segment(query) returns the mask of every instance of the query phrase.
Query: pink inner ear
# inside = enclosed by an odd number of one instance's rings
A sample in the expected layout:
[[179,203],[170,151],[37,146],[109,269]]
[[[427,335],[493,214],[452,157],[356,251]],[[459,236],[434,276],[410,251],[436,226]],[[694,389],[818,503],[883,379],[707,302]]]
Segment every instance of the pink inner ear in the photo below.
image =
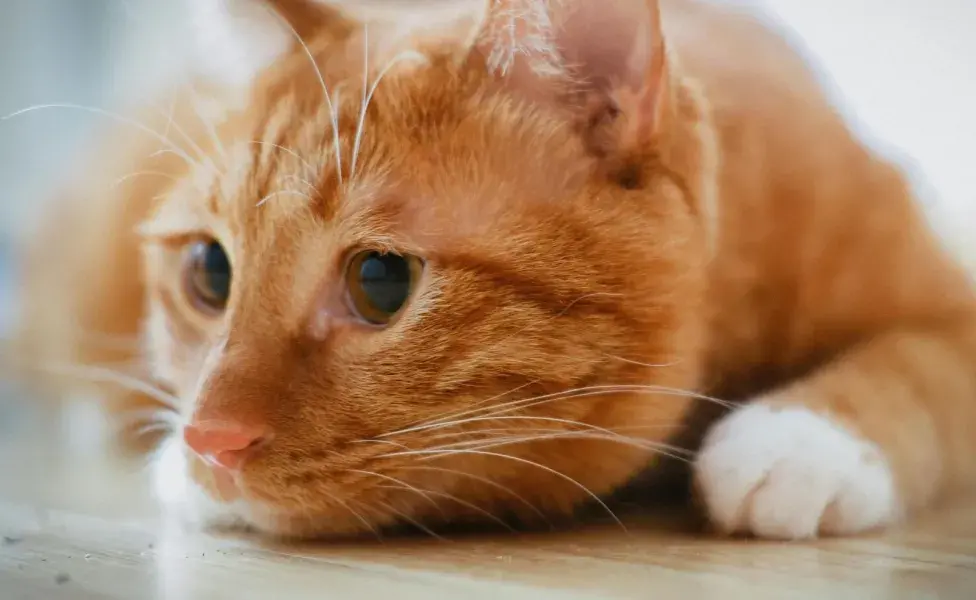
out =
[[553,20],[557,27],[557,44],[567,63],[576,76],[599,87],[626,86],[638,92],[658,83],[647,79],[655,75],[652,63],[655,59],[654,53],[663,51],[656,0],[563,0],[552,4],[565,13]]

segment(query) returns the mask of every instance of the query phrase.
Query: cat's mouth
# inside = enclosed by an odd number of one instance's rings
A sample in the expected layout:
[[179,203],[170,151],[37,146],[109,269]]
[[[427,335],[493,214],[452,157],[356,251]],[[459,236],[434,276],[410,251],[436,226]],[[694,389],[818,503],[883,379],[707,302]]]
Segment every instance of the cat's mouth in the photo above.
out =
[[340,507],[331,507],[323,503],[318,510],[299,509],[288,503],[283,503],[279,493],[273,497],[250,480],[245,473],[228,469],[205,459],[196,454],[176,435],[165,441],[153,466],[153,490],[164,517],[195,528],[243,530],[255,530],[277,536],[301,538],[316,537],[356,537],[382,526],[383,517],[354,510],[347,516],[346,501],[336,500]]

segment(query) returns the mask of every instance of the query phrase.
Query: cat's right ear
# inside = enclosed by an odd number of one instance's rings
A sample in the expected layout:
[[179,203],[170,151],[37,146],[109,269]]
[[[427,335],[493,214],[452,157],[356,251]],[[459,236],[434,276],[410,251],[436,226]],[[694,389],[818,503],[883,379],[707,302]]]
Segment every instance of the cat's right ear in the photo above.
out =
[[661,141],[666,125],[672,89],[669,64],[657,0],[485,0],[483,16],[469,56],[479,65],[485,64],[509,87],[560,107],[576,115],[594,151],[605,157],[613,157],[625,162]]
[[266,68],[301,40],[307,43],[313,38],[320,39],[323,33],[334,33],[338,38],[349,33],[349,22],[339,11],[322,0],[186,0],[196,44],[191,55],[191,66],[209,81],[233,87],[246,87]]

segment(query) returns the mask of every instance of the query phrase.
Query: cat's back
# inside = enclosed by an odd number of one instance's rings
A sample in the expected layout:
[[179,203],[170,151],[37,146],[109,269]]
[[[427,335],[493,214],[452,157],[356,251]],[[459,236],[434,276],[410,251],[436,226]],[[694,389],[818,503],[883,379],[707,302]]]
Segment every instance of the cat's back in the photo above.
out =
[[694,0],[662,0],[662,22],[681,71],[702,86],[720,148],[716,253],[711,268],[711,327],[713,339],[709,371],[735,393],[751,393],[738,381],[775,380],[805,368],[820,355],[895,321],[971,300],[966,280],[929,228],[903,171],[860,141],[825,89],[826,75],[819,70],[795,35],[755,3]]

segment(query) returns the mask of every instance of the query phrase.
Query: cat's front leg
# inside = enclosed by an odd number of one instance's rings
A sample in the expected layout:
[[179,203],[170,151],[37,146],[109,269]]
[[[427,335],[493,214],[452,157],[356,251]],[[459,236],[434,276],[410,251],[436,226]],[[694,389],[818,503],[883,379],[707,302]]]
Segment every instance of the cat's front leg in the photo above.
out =
[[970,485],[976,477],[976,316],[968,316],[931,329],[894,331],[860,345],[804,379],[759,398],[725,417],[709,432],[695,465],[695,481],[711,521],[721,531],[774,539],[796,539],[835,534],[851,534],[887,525],[932,502],[937,495]]

